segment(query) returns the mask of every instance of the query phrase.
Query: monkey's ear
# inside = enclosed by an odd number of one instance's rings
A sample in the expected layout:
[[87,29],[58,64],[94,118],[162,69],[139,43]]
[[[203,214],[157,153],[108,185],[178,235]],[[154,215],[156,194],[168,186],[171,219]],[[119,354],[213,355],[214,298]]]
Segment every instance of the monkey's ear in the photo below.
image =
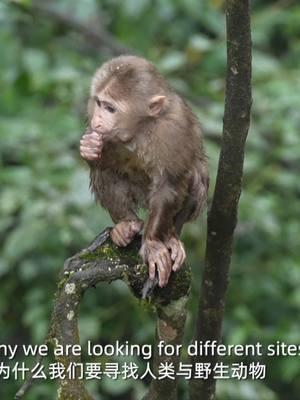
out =
[[149,104],[149,115],[155,117],[159,115],[162,109],[166,99],[166,96],[161,95],[157,95],[153,97],[152,97]]

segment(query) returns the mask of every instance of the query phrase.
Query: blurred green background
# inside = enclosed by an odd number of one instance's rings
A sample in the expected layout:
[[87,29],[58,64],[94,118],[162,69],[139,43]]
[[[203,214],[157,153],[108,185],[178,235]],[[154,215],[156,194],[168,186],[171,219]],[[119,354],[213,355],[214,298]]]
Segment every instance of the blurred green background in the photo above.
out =
[[[87,245],[98,232],[111,223],[108,214],[95,205],[88,189],[88,169],[78,154],[78,143],[85,126],[85,106],[91,76],[98,65],[114,54],[109,49],[111,44],[98,48],[85,36],[86,30],[108,33],[108,42],[116,40],[153,61],[176,89],[190,101],[201,121],[205,134],[211,174],[211,193],[214,186],[222,127],[226,57],[224,0],[81,0],[39,1],[40,6],[50,7],[61,15],[80,23],[72,28],[68,22],[35,9],[30,0],[11,2],[1,0],[0,5],[0,164],[0,238],[1,242],[0,343],[41,343],[46,332],[52,307],[57,275],[65,259]],[[252,122],[246,149],[245,170],[229,289],[224,327],[224,341],[231,344],[260,342],[266,344],[279,340],[296,344],[300,343],[300,241],[300,178],[300,1],[285,0],[277,1],[252,0],[253,62],[253,107]],[[102,285],[86,293],[81,310],[81,336],[83,344],[89,339],[97,343],[112,343],[117,339],[134,343],[152,343],[155,317],[151,308],[142,307],[129,293],[125,285],[118,282],[111,285]],[[219,400],[299,400],[300,382],[300,364],[298,357],[272,358],[260,360],[267,364],[267,378],[262,381],[223,381],[218,384]],[[205,247],[205,217],[185,228],[184,240],[193,270],[193,288],[190,299],[185,344],[191,341]],[[89,386],[96,400],[134,400],[140,398],[145,389],[144,383],[137,381],[110,381],[105,379]],[[55,383],[42,383],[34,387],[28,398],[34,400],[55,398]],[[11,379],[0,383],[0,398],[11,399],[20,384]],[[180,399],[186,399],[186,384],[181,382]],[[14,361],[24,361],[20,353]]]

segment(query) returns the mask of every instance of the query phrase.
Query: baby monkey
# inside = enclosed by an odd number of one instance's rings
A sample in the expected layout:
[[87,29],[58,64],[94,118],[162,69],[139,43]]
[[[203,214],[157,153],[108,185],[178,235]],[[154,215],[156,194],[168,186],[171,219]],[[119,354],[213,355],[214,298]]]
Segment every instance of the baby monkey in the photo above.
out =
[[[186,256],[184,247],[179,237],[184,223],[197,217],[206,204],[208,187],[208,174],[207,163],[202,141],[202,135],[198,120],[182,98],[171,89],[166,81],[154,66],[146,59],[134,56],[119,56],[104,64],[96,72],[92,80],[88,105],[88,127],[80,142],[80,154],[90,165],[90,185],[97,201],[108,210],[115,225],[111,232],[111,239],[117,246],[126,246],[143,230],[142,246],[140,251],[143,259],[149,266],[149,279],[154,280],[157,270],[159,286],[166,287],[172,270],[177,271],[185,261]],[[144,224],[137,214],[139,207],[148,210],[148,216]]]

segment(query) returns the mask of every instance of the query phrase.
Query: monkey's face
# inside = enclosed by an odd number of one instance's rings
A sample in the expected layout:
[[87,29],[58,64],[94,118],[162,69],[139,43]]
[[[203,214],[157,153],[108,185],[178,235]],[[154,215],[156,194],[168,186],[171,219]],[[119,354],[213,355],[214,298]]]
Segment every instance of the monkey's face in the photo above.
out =
[[135,114],[126,102],[112,100],[114,99],[102,92],[101,92],[90,101],[91,103],[89,108],[90,120],[90,124],[91,128],[102,136],[104,141],[110,141],[115,142],[119,141],[123,142],[127,142],[131,140],[135,134],[136,130],[137,119],[135,118]]
[[119,142],[125,143],[134,139],[146,126],[151,120],[159,118],[164,108],[166,101],[166,96],[159,94],[153,96],[152,94],[147,95],[145,91],[140,93],[135,87],[127,87],[124,82],[113,78],[112,82],[107,84],[103,87],[95,88],[93,96],[90,100],[88,108],[91,128],[102,136],[104,141]]
[[102,97],[100,92],[100,95],[96,96],[92,99],[92,107],[90,119],[90,124],[92,129],[102,135],[106,139],[111,136],[117,124],[118,114],[118,109],[116,105],[111,101],[103,96]]

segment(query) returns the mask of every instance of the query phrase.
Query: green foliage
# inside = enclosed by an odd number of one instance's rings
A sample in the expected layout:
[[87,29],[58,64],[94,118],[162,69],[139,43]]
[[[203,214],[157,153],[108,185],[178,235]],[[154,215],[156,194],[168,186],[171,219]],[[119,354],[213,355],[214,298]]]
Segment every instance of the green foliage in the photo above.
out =
[[[89,242],[101,229],[111,224],[107,214],[94,204],[88,190],[88,171],[78,154],[78,142],[84,127],[86,101],[90,76],[107,55],[90,47],[81,34],[52,19],[36,14],[30,0],[0,3],[0,112],[1,116],[0,133],[0,237],[1,243],[0,274],[1,278],[0,315],[4,323],[1,329],[1,342],[18,343],[40,343],[47,329],[57,274],[64,260]],[[300,310],[299,194],[300,110],[300,4],[296,1],[280,2],[257,0],[253,2],[253,114],[245,161],[244,189],[241,199],[223,339],[228,343],[277,342],[300,343],[300,332],[296,317]],[[124,0],[87,0],[80,2],[65,0],[50,2],[53,8],[96,30],[98,26],[104,27],[121,42],[154,61],[176,89],[192,100],[205,132],[211,172],[211,196],[214,186],[222,127],[226,57],[224,5],[222,0],[165,0],[160,2]],[[151,313],[140,306],[122,283],[116,282],[112,286],[102,285],[85,296],[80,324],[83,343],[90,339],[100,342],[127,340],[136,343],[153,342],[153,322]],[[267,379],[259,384],[248,382],[226,382],[219,385],[219,399],[297,399],[300,368],[297,358],[267,358]],[[199,260],[203,260],[205,247],[205,228],[203,219],[185,228],[184,237],[195,278],[190,304],[191,316],[188,321],[187,340],[192,336],[193,313],[196,309],[200,275]],[[144,389],[142,383],[103,381],[100,390],[97,382],[90,385],[97,399],[138,399]],[[30,396],[32,400],[53,397],[53,386],[42,385],[35,388]],[[12,381],[0,386],[2,398],[12,398],[18,384]]]

